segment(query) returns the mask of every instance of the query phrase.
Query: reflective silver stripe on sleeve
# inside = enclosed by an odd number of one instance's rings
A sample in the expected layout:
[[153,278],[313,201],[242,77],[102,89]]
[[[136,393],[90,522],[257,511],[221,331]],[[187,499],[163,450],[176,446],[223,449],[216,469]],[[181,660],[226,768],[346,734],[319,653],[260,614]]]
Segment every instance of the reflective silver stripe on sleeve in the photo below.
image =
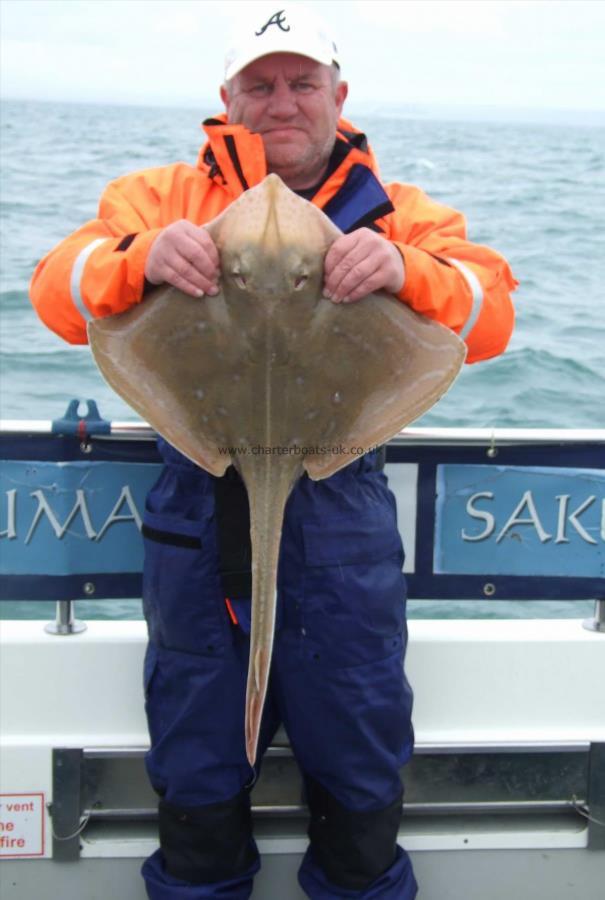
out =
[[84,304],[80,288],[84,268],[87,261],[92,252],[110,238],[100,238],[93,241],[82,249],[75,261],[72,270],[70,285],[72,300],[86,321],[91,320],[93,317]]
[[461,339],[466,339],[475,325],[481,310],[484,294],[483,289],[475,273],[461,262],[453,258],[447,258],[447,261],[453,265],[459,270],[466,280],[472,292],[472,307],[467,320],[460,333]]

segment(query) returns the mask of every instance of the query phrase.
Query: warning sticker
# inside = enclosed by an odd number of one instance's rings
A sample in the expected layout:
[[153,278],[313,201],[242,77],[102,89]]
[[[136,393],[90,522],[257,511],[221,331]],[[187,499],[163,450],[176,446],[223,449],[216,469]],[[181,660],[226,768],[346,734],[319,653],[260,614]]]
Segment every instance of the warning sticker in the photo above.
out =
[[0,857],[27,857],[44,855],[44,793],[28,793],[26,794],[0,794]]

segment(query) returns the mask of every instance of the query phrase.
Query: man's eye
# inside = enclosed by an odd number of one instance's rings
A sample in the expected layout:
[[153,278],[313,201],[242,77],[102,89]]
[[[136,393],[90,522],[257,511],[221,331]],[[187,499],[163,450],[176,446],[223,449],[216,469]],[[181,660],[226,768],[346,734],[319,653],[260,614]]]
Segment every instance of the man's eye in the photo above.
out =
[[264,97],[269,95],[270,91],[270,86],[267,84],[257,84],[248,89],[249,94],[254,97]]
[[301,82],[295,82],[292,86],[295,91],[299,93],[309,93],[314,90],[314,85],[309,82],[299,81]]

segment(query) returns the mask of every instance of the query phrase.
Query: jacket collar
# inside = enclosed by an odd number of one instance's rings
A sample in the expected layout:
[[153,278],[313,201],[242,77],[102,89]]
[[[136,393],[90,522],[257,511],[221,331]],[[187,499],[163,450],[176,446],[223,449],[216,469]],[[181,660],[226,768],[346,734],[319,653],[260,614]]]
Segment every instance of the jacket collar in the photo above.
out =
[[[224,188],[233,200],[250,187],[259,183],[267,176],[267,168],[262,137],[241,125],[229,123],[225,113],[204,121],[203,128],[208,138],[199,155],[197,167],[206,172],[211,179]],[[379,177],[377,162],[364,134],[358,130],[346,119],[339,119],[335,151],[336,166],[311,201],[320,208],[324,207],[343,186],[353,166],[361,164],[370,169],[375,176]]]

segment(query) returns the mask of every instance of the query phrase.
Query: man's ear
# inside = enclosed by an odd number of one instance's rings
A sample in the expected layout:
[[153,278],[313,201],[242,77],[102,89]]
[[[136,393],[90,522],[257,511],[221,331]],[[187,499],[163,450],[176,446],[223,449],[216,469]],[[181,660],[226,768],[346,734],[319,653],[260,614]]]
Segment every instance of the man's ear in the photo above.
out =
[[336,90],[336,104],[339,117],[342,112],[343,107],[345,101],[348,94],[348,82],[342,81],[337,84]]
[[220,88],[220,97],[227,112],[228,112],[228,109],[230,101],[229,95],[226,87],[223,83]]

